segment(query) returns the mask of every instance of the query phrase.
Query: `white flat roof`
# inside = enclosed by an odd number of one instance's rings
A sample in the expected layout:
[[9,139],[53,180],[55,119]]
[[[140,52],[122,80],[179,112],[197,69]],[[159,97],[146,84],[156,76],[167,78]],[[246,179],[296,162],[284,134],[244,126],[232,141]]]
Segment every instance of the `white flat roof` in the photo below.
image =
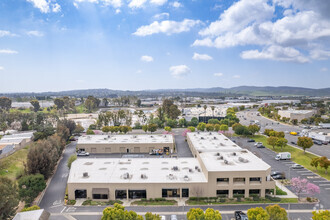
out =
[[194,148],[198,151],[201,158],[205,166],[208,171],[249,171],[266,170],[270,168],[270,166],[262,160],[249,151],[240,147],[224,135],[216,132],[192,132],[187,134],[191,141]]
[[[122,158],[112,159],[108,158],[106,159],[96,158],[92,159],[80,158],[73,162],[70,170],[70,174],[68,179],[68,183],[187,183],[198,182],[203,183],[207,182],[202,170],[197,171],[196,167],[201,169],[197,159],[193,158],[142,158],[126,159]],[[86,172],[88,173],[88,178],[82,175]],[[141,174],[146,175],[147,178],[141,178]],[[173,170],[173,167],[177,167],[179,170]],[[124,175],[128,173],[128,179]]]
[[156,134],[150,134],[148,135],[91,135],[83,136],[79,137],[78,142],[78,144],[110,144],[127,143],[131,144],[138,143],[173,143],[174,141],[173,137],[172,135]]

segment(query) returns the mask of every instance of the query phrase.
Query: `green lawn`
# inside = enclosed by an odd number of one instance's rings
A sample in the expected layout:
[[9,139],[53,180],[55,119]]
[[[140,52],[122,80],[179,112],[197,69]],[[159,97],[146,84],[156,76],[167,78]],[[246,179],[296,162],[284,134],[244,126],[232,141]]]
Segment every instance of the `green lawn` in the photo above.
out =
[[141,200],[132,202],[132,205],[147,206],[166,206],[177,205],[177,201],[173,200],[155,200],[151,199],[153,200]]
[[24,148],[5,158],[1,159],[0,160],[0,176],[4,176],[9,178],[10,179],[15,181],[18,173],[22,173],[24,169],[24,167],[23,163],[26,162],[28,151],[29,147],[28,146]]
[[31,113],[31,112],[30,108],[26,108],[21,110],[20,109],[12,108],[8,111],[10,111],[10,113],[20,112],[21,113]]
[[[262,142],[264,146],[265,146],[275,152],[290,152],[291,154],[292,159],[291,160],[298,164],[302,165],[306,168],[310,170],[315,171],[315,168],[310,165],[310,163],[312,159],[318,157],[314,155],[306,152],[305,155],[303,151],[294,147],[287,145],[283,148],[283,151],[281,148],[275,147],[275,149],[271,146],[267,144],[267,137],[260,135],[255,135],[255,136],[251,138],[253,139],[257,142]],[[330,180],[330,176],[329,172],[326,174],[324,169],[318,168],[317,174],[329,180]]]
[[286,192],[282,190],[277,186],[276,187],[276,195],[287,195],[287,192]]

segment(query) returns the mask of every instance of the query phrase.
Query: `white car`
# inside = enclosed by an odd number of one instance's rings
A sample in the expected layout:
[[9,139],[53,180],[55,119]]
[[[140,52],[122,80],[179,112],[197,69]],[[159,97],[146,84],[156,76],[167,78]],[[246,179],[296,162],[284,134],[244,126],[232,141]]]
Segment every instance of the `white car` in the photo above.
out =
[[87,152],[79,152],[78,151],[77,156],[89,156],[89,153]]
[[292,164],[292,169],[303,169],[304,167],[302,165],[298,164],[294,164],[293,166]]
[[263,145],[263,143],[259,142],[255,143],[254,146],[257,146],[255,147]]

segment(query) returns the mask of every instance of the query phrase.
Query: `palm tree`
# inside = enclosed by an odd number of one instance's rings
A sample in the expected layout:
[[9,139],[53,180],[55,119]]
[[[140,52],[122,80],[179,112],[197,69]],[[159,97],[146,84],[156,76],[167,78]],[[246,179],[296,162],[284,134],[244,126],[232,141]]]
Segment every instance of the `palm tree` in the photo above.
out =
[[215,106],[211,106],[212,112],[212,118],[214,118],[214,114]]
[[207,105],[205,105],[203,106],[204,110],[204,123],[207,123],[205,121],[206,117],[206,113]]

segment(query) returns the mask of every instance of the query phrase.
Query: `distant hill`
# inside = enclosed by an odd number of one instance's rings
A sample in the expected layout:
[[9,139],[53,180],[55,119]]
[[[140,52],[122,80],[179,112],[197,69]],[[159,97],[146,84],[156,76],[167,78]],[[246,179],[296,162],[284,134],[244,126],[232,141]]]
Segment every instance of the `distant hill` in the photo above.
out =
[[330,96],[330,88],[316,89],[297,87],[282,86],[278,87],[274,87],[268,86],[264,87],[250,86],[238,86],[240,87],[224,88],[220,87],[206,88],[177,89],[169,89],[147,90],[136,91],[124,90],[97,89],[74,90],[55,92],[27,93],[6,93],[0,94],[0,96],[18,97],[27,96],[65,96],[82,97],[86,97],[90,95],[97,97],[106,97],[129,96],[127,95],[134,96],[152,97],[159,96],[197,96],[208,97],[231,96],[243,95],[260,96]]

